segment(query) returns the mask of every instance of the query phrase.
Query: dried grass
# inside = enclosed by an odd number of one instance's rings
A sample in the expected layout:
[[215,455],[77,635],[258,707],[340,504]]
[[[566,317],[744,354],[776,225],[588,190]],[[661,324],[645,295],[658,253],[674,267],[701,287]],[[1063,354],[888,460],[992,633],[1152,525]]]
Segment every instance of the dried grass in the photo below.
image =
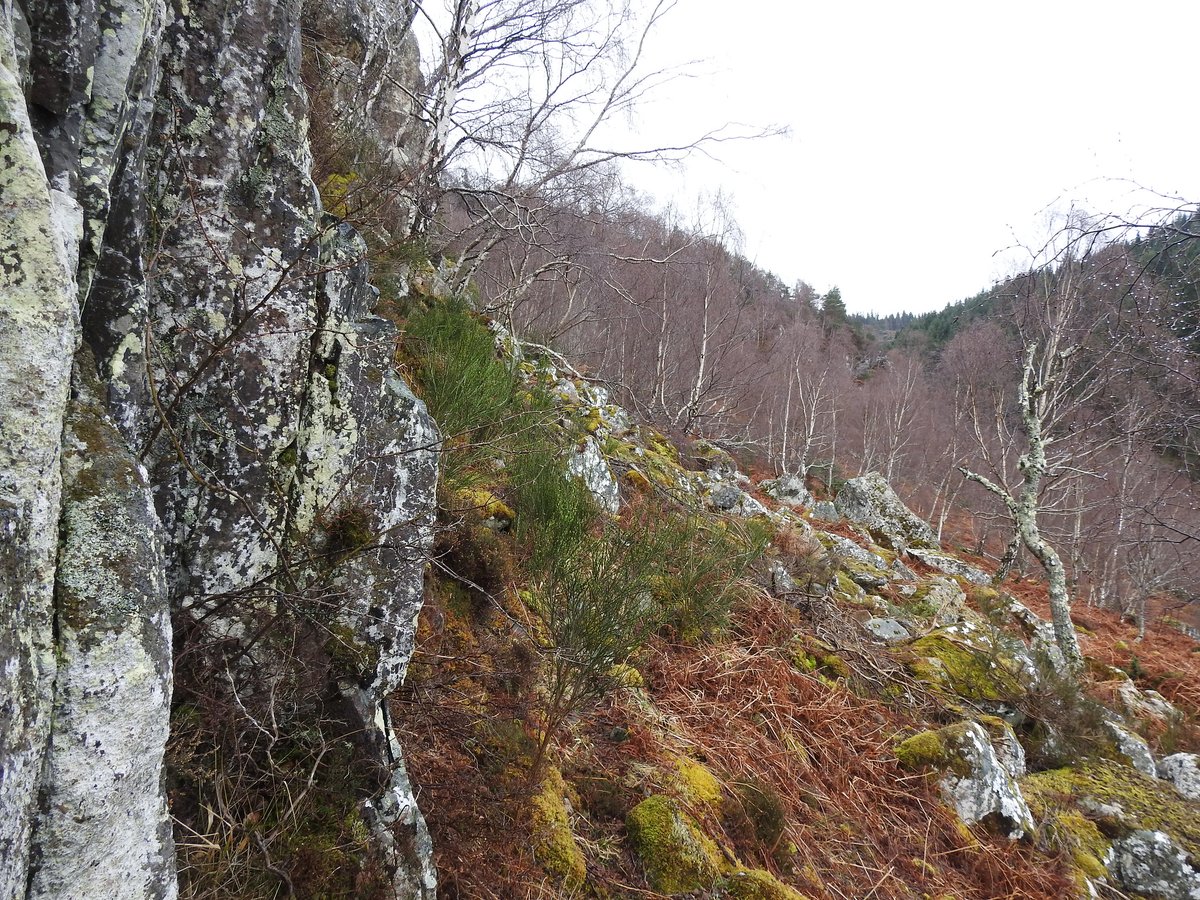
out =
[[1057,897],[1069,892],[1057,863],[1020,846],[982,836],[976,840],[965,837],[926,776],[902,772],[892,753],[893,744],[915,724],[881,703],[826,684],[793,668],[780,650],[780,633],[793,626],[784,608],[764,597],[741,611],[732,641],[708,648],[661,647],[647,670],[658,709],[670,718],[673,736],[729,780],[755,779],[770,786],[782,799],[790,817],[786,836],[798,850],[784,873],[769,853],[748,862],[768,868],[814,898],[909,898],[916,891],[967,898]]

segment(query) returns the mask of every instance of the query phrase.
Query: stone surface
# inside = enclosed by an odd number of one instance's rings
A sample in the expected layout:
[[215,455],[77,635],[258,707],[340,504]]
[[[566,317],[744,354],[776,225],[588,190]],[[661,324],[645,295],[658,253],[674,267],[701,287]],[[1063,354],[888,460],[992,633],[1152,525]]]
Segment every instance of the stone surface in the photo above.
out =
[[1159,900],[1200,900],[1200,874],[1192,867],[1183,851],[1162,831],[1138,830],[1114,842],[1112,859],[1109,865],[1110,872],[1124,889]]
[[[346,128],[362,140],[363,165],[401,165],[424,137],[410,115],[419,60],[409,28],[415,8],[401,0],[194,2],[169,7],[161,0],[34,1],[0,11],[0,205],[0,250],[8,279],[0,303],[0,567],[0,687],[6,723],[0,735],[0,897],[51,896],[170,897],[175,889],[160,777],[170,686],[168,606],[183,634],[202,646],[188,669],[222,673],[202,686],[211,693],[234,689],[228,708],[257,708],[289,689],[304,701],[270,710],[308,723],[355,736],[355,768],[379,774],[359,801],[398,897],[434,897],[433,854],[382,702],[404,676],[413,641],[431,532],[438,435],[426,412],[392,367],[397,328],[374,313],[364,242],[336,217],[323,215],[312,171],[310,128]],[[59,515],[60,449],[73,353],[82,338],[100,382],[73,407],[65,465],[72,492]],[[306,39],[325,38],[331,82],[316,89],[314,103],[340,121],[314,119],[301,78]],[[413,204],[398,195],[393,227],[406,229]],[[62,534],[57,614],[53,590],[60,527]],[[306,637],[299,667],[288,635]],[[118,475],[96,484],[101,467]]]
[[909,547],[906,552],[910,556],[943,573],[961,577],[975,584],[983,586],[990,584],[991,576],[987,573],[965,562],[950,554],[933,549],[916,547]]
[[935,577],[926,584],[921,601],[934,611],[934,619],[939,624],[951,624],[959,620],[964,613],[966,602],[966,596],[957,582],[951,578]]
[[1113,740],[1119,753],[1126,759],[1133,768],[1141,774],[1151,778],[1157,776],[1157,767],[1152,753],[1145,739],[1132,732],[1116,721],[1109,719],[1104,724],[1106,730]]
[[911,639],[912,635],[904,625],[894,618],[872,617],[863,623],[865,629],[877,638],[889,642],[900,642]]
[[762,487],[767,494],[781,503],[794,508],[808,508],[814,503],[814,499],[805,485],[803,477],[793,474],[785,474],[776,479],[768,481],[762,483]]
[[765,506],[733,482],[717,481],[710,489],[708,500],[709,505],[715,510],[746,518],[768,514]]
[[1197,754],[1180,752],[1166,757],[1159,761],[1156,771],[1159,777],[1169,782],[1182,797],[1191,800],[1200,800],[1200,758]]
[[992,746],[988,733],[978,722],[968,722],[942,729],[938,732],[948,752],[955,754],[962,764],[961,770],[948,772],[940,782],[942,790],[964,822],[971,824],[985,820],[1011,839],[1020,838],[1034,830],[1032,815],[1013,777],[1000,760]]
[[77,395],[70,406],[65,436],[62,546],[58,562],[56,602],[59,665],[55,683],[52,731],[34,834],[32,875],[28,897],[49,899],[70,896],[115,898],[172,898],[176,895],[174,845],[161,783],[172,685],[170,620],[158,520],[144,473],[106,417],[86,374],[91,360],[82,360],[76,380]]
[[35,799],[48,738],[55,659],[52,620],[55,551],[57,546],[61,474],[59,460],[72,357],[78,338],[78,307],[75,274],[82,223],[81,209],[64,182],[45,168],[22,90],[30,76],[29,47],[18,56],[17,24],[9,3],[0,12],[0,209],[0,354],[5,362],[0,368],[0,723],[0,811],[0,898],[24,896]]
[[610,467],[595,439],[589,436],[574,451],[568,461],[568,472],[581,479],[593,496],[600,508],[613,515],[619,511],[620,505],[619,487]]
[[847,481],[839,491],[835,501],[836,510],[848,520],[866,529],[876,541],[890,549],[902,551],[912,547],[936,547],[936,536],[930,525],[907,508],[881,474],[871,473]]

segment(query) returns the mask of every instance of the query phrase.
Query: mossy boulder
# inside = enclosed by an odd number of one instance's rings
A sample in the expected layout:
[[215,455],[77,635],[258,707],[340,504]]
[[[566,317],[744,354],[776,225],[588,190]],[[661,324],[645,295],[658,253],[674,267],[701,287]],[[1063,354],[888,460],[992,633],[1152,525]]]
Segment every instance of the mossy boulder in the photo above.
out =
[[1061,851],[1070,859],[1074,876],[1082,894],[1086,895],[1088,883],[1107,878],[1108,873],[1104,860],[1108,857],[1111,843],[1101,832],[1095,823],[1076,810],[1069,808],[1039,807],[1038,817],[1040,824],[1040,840],[1047,846]]
[[676,801],[663,795],[655,795],[639,803],[626,817],[626,826],[630,842],[646,873],[647,880],[652,889],[661,893],[673,895],[711,888],[720,876],[724,865],[722,854],[715,842],[701,831],[695,820],[682,811]]
[[532,836],[534,856],[547,874],[569,890],[578,890],[586,879],[586,866],[583,854],[572,831],[566,803],[569,790],[558,769],[550,766],[538,791],[531,799]]
[[1022,789],[1035,813],[1041,818],[1046,810],[1073,809],[1095,820],[1103,833],[1111,838],[1138,828],[1166,832],[1193,858],[1200,858],[1200,803],[1188,801],[1180,796],[1165,782],[1142,775],[1129,766],[1114,761],[1098,760],[1085,763],[1076,768],[1063,768],[1032,774],[1021,780]]
[[997,753],[988,730],[980,722],[961,722],[935,731],[925,731],[912,736],[897,745],[895,753],[902,766],[910,770],[930,767],[942,773],[939,784],[944,796],[965,823],[985,822],[1011,838],[1020,837],[1032,830],[1033,823],[1030,811],[1009,768]]
[[721,783],[711,771],[701,763],[689,757],[681,756],[675,760],[675,784],[684,801],[694,807],[707,807],[718,810],[722,800],[722,790]]
[[938,629],[912,643],[911,648],[915,656],[908,666],[915,676],[929,684],[970,700],[981,701],[1010,701],[1024,694],[1032,681],[1032,675],[1016,647],[1011,645],[999,634],[985,635],[983,631],[964,624]]
[[758,869],[737,871],[724,880],[721,885],[725,896],[731,900],[807,900],[807,898],[794,889],[784,884],[768,872]]
[[949,752],[938,731],[928,730],[909,737],[896,746],[895,751],[896,758],[905,769],[913,771],[928,767],[942,770],[952,768],[957,758]]

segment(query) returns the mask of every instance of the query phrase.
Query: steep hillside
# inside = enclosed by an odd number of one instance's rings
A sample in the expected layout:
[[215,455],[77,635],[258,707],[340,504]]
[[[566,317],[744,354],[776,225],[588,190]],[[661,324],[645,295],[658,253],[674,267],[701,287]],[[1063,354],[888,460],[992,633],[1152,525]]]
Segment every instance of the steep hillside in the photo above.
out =
[[[1107,889],[1186,898],[1200,881],[1172,852],[1195,858],[1197,797],[1187,781],[1198,737],[1200,646],[1175,632],[1151,631],[1143,641],[1108,614],[1088,610],[1080,622],[1090,670],[1078,688],[1065,678],[1049,626],[1033,610],[1044,608],[1044,589],[1025,579],[992,588],[982,562],[948,553],[877,475],[851,479],[832,500],[815,500],[798,478],[754,482],[725,451],[704,440],[675,444],[613,406],[606,392],[539,347],[522,347],[501,329],[490,377],[481,375],[484,321],[436,305],[414,311],[406,344],[419,390],[434,410],[444,407],[443,392],[504,381],[501,372],[517,367],[504,400],[475,410],[524,424],[519,448],[484,421],[460,423],[461,444],[449,444],[437,545],[410,678],[392,707],[393,720],[409,737],[410,769],[429,821],[444,890],[452,897],[599,896],[856,897],[1085,897]],[[584,530],[603,543],[586,545],[583,578],[566,589],[540,558],[545,544],[563,550],[562,534],[580,514],[565,472],[580,472],[595,498]],[[1155,889],[1130,858],[1144,862],[1175,886]],[[559,702],[564,678],[574,687],[565,706]],[[555,481],[530,485],[557,464]],[[434,333],[435,363],[422,357]],[[1142,852],[1146,840],[1171,850]]]
[[[613,159],[662,158],[666,148],[609,152],[562,136],[623,112],[657,78],[638,71],[636,4],[461,2],[422,64],[415,30],[437,20],[412,1],[15,0],[0,7],[0,784],[0,900],[211,900],[595,897],[792,898],[1200,897],[1200,661],[1195,640],[1165,626],[1192,579],[1194,410],[1191,334],[1156,320],[1120,333],[1124,381],[1063,377],[1067,398],[1095,400],[1050,421],[1056,446],[1080,452],[1047,469],[1046,494],[1081,501],[1047,513],[1045,533],[1067,549],[1074,589],[1134,619],[1076,604],[1084,671],[1071,673],[1037,579],[994,576],[991,552],[1013,532],[965,494],[962,469],[1024,471],[1035,439],[1012,439],[1013,335],[993,322],[935,379],[912,357],[880,358],[848,323],[840,292],[787,287],[740,255],[725,207],[690,227],[625,205]],[[1024,310],[1054,307],[1068,268],[1030,274]],[[1068,322],[1095,374],[1110,347],[1085,316]],[[1093,311],[1128,282],[1100,282],[1073,310]],[[1125,443],[1091,442],[1126,413]],[[1081,458],[1103,474],[1083,497]]]

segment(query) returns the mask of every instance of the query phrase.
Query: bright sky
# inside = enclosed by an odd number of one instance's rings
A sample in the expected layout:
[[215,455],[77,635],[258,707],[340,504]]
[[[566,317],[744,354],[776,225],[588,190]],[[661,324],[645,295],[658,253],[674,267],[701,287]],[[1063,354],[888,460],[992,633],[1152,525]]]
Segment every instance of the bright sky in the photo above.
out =
[[926,311],[973,294],[1012,270],[1019,253],[1002,253],[1018,243],[1034,244],[1047,233],[1048,212],[1074,204],[1095,212],[1122,212],[1146,202],[1136,183],[1164,194],[1200,199],[1200,115],[1196,115],[1196,40],[1200,33],[1200,2],[1185,0],[943,2],[870,0],[681,0],[656,37],[654,67],[699,60],[693,77],[674,81],[642,108],[635,125],[638,141],[672,141],[725,121],[789,127],[789,137],[718,146],[720,162],[693,157],[680,172],[631,167],[629,180],[662,200],[722,189],[731,198],[749,256],[790,283],[801,277],[822,292],[836,283],[852,312]]

